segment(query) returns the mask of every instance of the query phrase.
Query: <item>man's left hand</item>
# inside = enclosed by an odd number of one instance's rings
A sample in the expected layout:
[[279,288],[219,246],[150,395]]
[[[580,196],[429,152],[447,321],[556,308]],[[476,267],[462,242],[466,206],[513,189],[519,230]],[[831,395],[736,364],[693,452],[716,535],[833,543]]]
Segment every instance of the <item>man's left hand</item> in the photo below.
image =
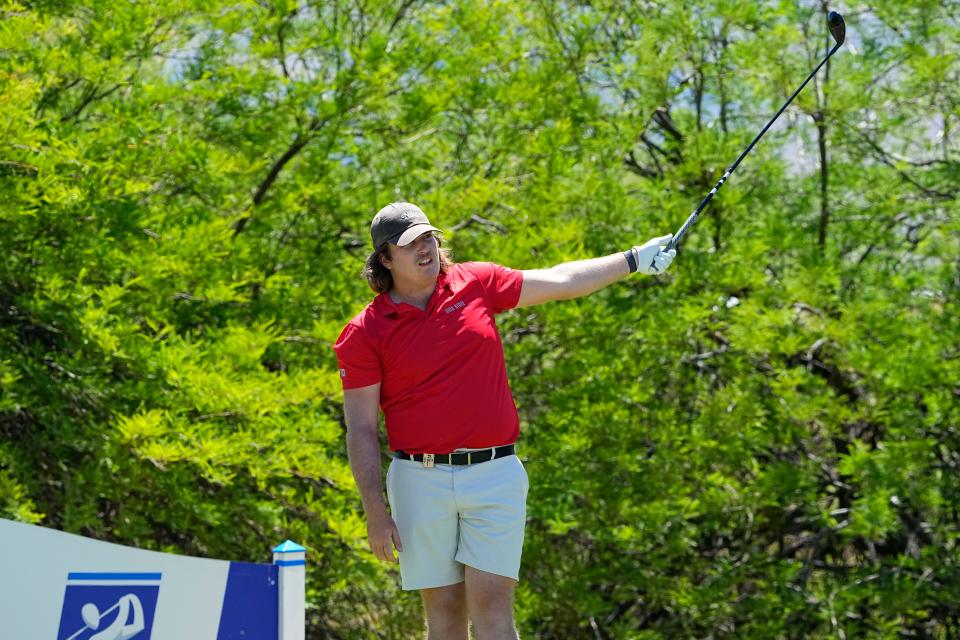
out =
[[637,264],[637,272],[649,275],[656,275],[665,272],[672,262],[676,254],[675,248],[664,252],[664,248],[673,237],[672,233],[665,236],[653,238],[640,246],[633,247],[633,251]]

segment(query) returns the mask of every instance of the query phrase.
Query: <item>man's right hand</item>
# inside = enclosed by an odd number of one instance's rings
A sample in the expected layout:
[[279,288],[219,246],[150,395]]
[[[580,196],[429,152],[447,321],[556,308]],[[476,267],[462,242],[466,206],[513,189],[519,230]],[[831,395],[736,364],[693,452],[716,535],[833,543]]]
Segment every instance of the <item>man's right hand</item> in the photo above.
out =
[[378,559],[388,562],[397,562],[397,558],[394,552],[394,546],[398,552],[403,550],[398,529],[393,519],[384,509],[381,513],[372,514],[367,517],[368,542],[371,550]]

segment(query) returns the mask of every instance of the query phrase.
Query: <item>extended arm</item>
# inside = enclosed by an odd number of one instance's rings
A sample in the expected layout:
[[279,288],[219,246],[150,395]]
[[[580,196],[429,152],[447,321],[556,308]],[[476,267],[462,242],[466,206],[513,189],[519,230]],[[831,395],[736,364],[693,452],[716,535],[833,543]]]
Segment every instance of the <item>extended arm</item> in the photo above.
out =
[[520,298],[517,307],[529,306],[556,300],[571,299],[592,293],[625,277],[630,273],[627,261],[622,252],[598,258],[568,262],[550,268],[523,271],[523,281]]
[[386,561],[396,561],[391,543],[402,551],[398,530],[388,511],[383,495],[383,486],[381,474],[378,418],[380,383],[366,387],[344,390],[344,408],[347,427],[347,447],[350,465],[359,491],[367,520],[368,540],[371,550],[379,558]]
[[598,258],[568,262],[546,269],[524,270],[522,289],[517,307],[525,307],[552,301],[577,298],[597,291],[629,275],[632,267],[642,273],[662,273],[669,265],[676,253],[674,250],[663,251],[662,247],[672,235],[652,239],[643,245],[632,249],[632,262],[623,252]]

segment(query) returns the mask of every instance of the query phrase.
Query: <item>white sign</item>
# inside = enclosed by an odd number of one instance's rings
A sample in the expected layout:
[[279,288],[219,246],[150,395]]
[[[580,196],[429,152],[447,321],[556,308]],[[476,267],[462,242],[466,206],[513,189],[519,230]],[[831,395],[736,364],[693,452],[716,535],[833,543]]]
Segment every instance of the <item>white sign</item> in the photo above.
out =
[[[303,599],[284,608],[279,600],[280,571],[289,584],[288,570],[292,568],[302,581],[304,549],[288,541],[275,550],[276,564],[256,564],[173,555],[102,542],[46,528],[0,519],[0,617],[3,621],[2,639],[14,640],[220,640],[243,637],[260,640],[278,640],[281,614],[299,621],[303,619]],[[301,636],[283,638],[287,640],[303,640]]]

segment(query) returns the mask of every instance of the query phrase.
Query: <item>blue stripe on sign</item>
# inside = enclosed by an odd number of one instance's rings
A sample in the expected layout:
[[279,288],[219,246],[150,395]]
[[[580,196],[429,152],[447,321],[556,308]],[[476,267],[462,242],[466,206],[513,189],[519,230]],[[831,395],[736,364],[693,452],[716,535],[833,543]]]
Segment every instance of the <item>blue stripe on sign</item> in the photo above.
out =
[[146,580],[157,581],[161,580],[161,573],[92,573],[72,572],[68,574],[68,580]]
[[278,582],[279,569],[275,565],[238,562],[230,562],[217,636],[217,640],[246,640],[253,638],[260,640],[278,640],[279,619]]
[[305,560],[276,560],[273,564],[280,566],[305,566]]

